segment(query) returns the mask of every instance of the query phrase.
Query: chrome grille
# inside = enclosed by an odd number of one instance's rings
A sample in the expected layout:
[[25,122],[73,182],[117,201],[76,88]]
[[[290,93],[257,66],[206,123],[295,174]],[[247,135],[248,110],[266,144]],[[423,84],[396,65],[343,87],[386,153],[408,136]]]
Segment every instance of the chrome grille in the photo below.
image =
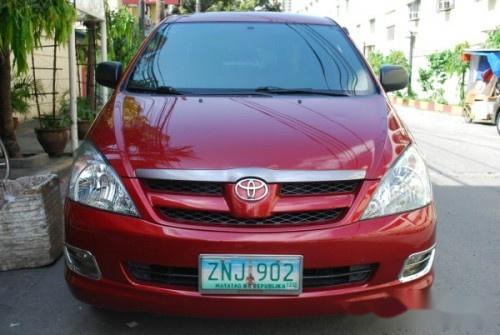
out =
[[345,209],[341,208],[318,211],[311,211],[293,212],[276,214],[270,217],[257,219],[237,218],[228,213],[201,211],[191,211],[165,208],[161,208],[161,213],[169,220],[188,223],[214,224],[233,225],[270,225],[293,224],[291,225],[318,223],[337,220],[341,217]]

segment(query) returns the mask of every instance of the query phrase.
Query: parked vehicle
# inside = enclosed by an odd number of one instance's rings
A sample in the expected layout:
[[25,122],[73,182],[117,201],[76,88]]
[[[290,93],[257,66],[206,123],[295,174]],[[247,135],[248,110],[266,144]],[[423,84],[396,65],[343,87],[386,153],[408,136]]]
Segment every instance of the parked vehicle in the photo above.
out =
[[478,50],[466,50],[463,55],[468,62],[470,68],[469,72],[468,89],[464,109],[464,115],[466,122],[478,122],[495,124],[500,135],[500,49],[490,50],[476,49]]
[[403,89],[409,78],[403,67],[388,65],[381,67],[379,83],[345,31],[330,19],[279,13],[208,13],[168,18],[153,31],[123,75],[119,62],[99,63],[95,78],[101,84],[116,90],[93,124],[74,162],[66,205],[66,279],[74,295],[86,303],[109,308],[206,317],[271,317],[316,314],[373,312],[387,317],[411,308],[424,308],[434,276],[432,268],[435,251],[436,214],[426,164],[409,132],[401,122],[384,92]]

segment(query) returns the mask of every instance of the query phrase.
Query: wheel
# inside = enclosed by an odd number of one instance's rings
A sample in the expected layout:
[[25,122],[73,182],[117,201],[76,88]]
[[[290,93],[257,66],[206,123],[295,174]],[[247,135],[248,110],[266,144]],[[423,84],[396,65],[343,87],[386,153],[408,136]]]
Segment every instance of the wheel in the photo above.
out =
[[463,109],[463,113],[464,119],[466,123],[470,123],[473,121],[474,117],[474,116],[471,109],[470,105],[465,105]]
[[6,149],[2,141],[0,139],[0,180],[4,180],[8,179],[10,171],[10,168],[8,154]]
[[500,109],[498,112],[497,110],[496,117],[496,122],[495,122],[497,130],[500,136]]

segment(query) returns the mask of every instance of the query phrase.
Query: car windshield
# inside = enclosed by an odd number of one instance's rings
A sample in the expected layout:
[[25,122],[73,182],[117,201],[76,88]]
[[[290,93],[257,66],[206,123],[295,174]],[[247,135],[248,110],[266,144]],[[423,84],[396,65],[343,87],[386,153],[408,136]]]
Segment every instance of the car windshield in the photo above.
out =
[[177,94],[228,94],[242,92],[253,92],[263,94],[300,94],[329,93],[341,95],[367,95],[375,93],[375,86],[369,73],[357,52],[340,27],[332,25],[297,24],[279,23],[174,23],[166,25],[158,30],[150,41],[137,62],[128,83],[127,89],[132,90],[155,91],[166,94],[173,91]]

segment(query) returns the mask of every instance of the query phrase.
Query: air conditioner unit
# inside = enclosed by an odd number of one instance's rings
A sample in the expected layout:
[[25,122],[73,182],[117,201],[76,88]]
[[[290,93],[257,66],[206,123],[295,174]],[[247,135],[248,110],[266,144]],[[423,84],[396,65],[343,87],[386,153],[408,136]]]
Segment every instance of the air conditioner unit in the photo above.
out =
[[419,19],[419,12],[417,11],[410,11],[409,14],[409,19],[410,21],[414,21]]
[[454,5],[454,1],[450,0],[439,0],[439,10],[442,11],[447,11],[453,9]]

